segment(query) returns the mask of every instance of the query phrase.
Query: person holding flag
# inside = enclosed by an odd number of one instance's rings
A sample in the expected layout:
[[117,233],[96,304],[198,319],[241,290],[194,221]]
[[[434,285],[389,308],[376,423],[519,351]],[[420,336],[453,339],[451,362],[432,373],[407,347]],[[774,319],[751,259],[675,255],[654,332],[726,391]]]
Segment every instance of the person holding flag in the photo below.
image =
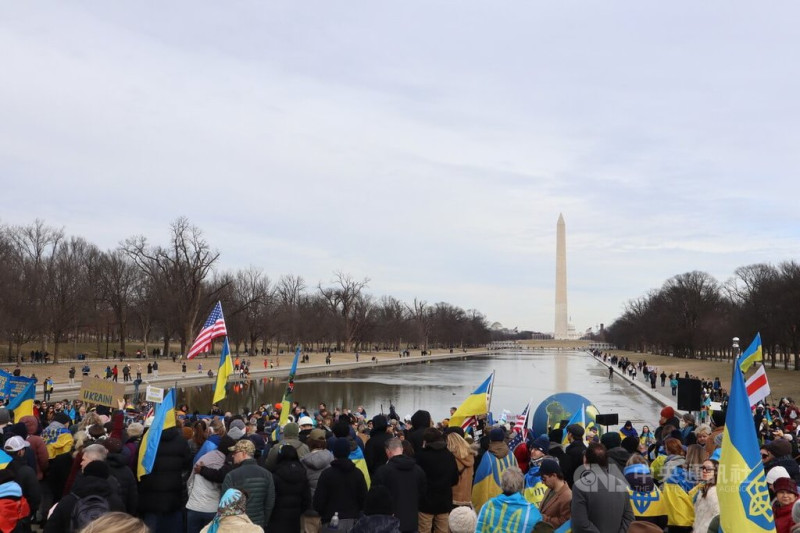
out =
[[182,496],[184,488],[183,473],[191,468],[191,454],[187,441],[176,426],[175,411],[175,390],[171,389],[164,394],[163,402],[157,405],[153,416],[148,418],[145,423],[147,429],[141,440],[137,464],[137,477],[139,481],[139,509],[143,514],[144,521],[153,533],[174,533],[182,530],[182,513],[184,505]]

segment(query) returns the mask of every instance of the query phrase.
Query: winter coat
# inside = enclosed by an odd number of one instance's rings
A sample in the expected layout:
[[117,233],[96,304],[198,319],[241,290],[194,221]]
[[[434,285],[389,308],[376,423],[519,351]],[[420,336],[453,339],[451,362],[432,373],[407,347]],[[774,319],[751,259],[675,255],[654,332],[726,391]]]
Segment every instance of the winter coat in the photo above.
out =
[[419,500],[421,495],[426,494],[426,474],[413,458],[403,455],[398,455],[389,459],[387,463],[377,469],[372,481],[374,485],[384,485],[390,492],[394,506],[394,515],[400,520],[400,530],[405,531],[416,531],[418,524]]
[[266,529],[266,525],[269,521],[275,505],[275,488],[272,474],[256,463],[255,459],[250,458],[243,461],[226,475],[221,488],[222,495],[230,488],[235,488],[248,494],[246,509],[247,515],[254,523]]
[[394,436],[386,431],[388,425],[384,423],[376,426],[370,431],[370,437],[367,441],[364,448],[364,453],[366,464],[371,477],[378,467],[386,463],[388,459],[386,454],[385,445],[388,440]]
[[539,506],[542,516],[542,520],[552,525],[555,530],[571,518],[571,508],[572,492],[566,483],[556,492],[549,488]]
[[36,459],[37,469],[37,479],[42,480],[49,466],[49,457],[46,446],[43,439],[38,435],[40,426],[38,420],[33,416],[25,416],[20,418],[20,422],[25,424],[28,434],[27,440],[30,444],[30,446],[34,453]]
[[325,469],[329,467],[334,458],[333,454],[328,449],[323,450],[315,450],[300,459],[301,464],[305,467],[310,489],[311,498],[313,499],[320,475]]
[[777,503],[773,504],[773,512],[774,516],[776,533],[791,533],[794,523],[792,519],[792,505],[788,505],[784,506]]
[[717,489],[715,485],[708,489],[705,498],[702,494],[702,492],[698,492],[694,503],[695,517],[693,526],[695,531],[702,532],[707,531],[711,520],[720,513],[719,501],[717,495]]
[[384,515],[363,515],[349,532],[351,533],[401,533],[400,524],[400,520],[394,516]]
[[191,462],[188,445],[177,427],[173,427],[163,430],[158,446],[157,453],[151,473],[143,476],[139,482],[139,507],[140,513],[169,513],[181,510],[184,505],[184,490],[183,473],[189,470]]
[[367,490],[366,482],[363,474],[349,458],[333,459],[329,467],[323,471],[319,478],[313,501],[314,510],[320,514],[322,523],[329,522],[334,513],[338,512],[339,519],[357,519],[365,502]]
[[119,497],[125,505],[127,514],[136,514],[138,507],[138,489],[136,480],[127,463],[127,458],[121,453],[109,453],[106,460],[110,470],[111,475],[115,477],[120,487]]
[[458,483],[459,479],[458,469],[455,458],[452,453],[448,450],[444,441],[438,441],[425,445],[416,456],[417,463],[425,473],[427,481],[426,491],[420,497],[419,511],[428,514],[434,514],[449,513],[452,508],[453,494],[452,487]]
[[19,484],[31,510],[36,511],[40,505],[42,497],[41,488],[34,469],[27,465],[24,458],[15,455],[6,468],[13,471],[15,475],[15,481]]
[[63,497],[57,505],[48,519],[44,529],[44,533],[61,533],[70,531],[73,508],[79,499],[91,495],[97,495],[107,499],[111,511],[125,512],[125,505],[113,489],[109,479],[92,476],[81,475],[76,478],[71,493]]
[[306,444],[302,443],[299,439],[293,438],[285,438],[277,444],[271,447],[264,462],[264,467],[271,472],[274,472],[277,465],[278,455],[282,445],[291,445],[296,449],[298,456],[301,459],[310,452]]
[[[211,481],[193,471],[187,482],[188,496],[186,508],[193,511],[207,513],[214,513],[218,510],[218,505],[221,495],[221,484],[217,482]],[[200,457],[199,461],[203,462],[206,467],[212,469],[219,469],[225,463],[225,456],[220,450],[214,450]]]
[[570,487],[571,489],[573,486],[573,480],[575,472],[583,463],[583,457],[587,447],[583,444],[582,440],[574,440],[566,447],[564,460],[562,468],[565,479]]
[[456,506],[467,506],[471,505],[472,486],[474,474],[475,462],[475,455],[471,453],[464,458],[460,458],[454,455],[456,462],[459,475],[458,483],[452,487],[453,497],[453,504]]
[[429,412],[421,410],[414,413],[411,418],[412,429],[406,432],[406,439],[412,443],[416,455],[422,448],[422,435],[425,430],[431,426],[431,417]]
[[[591,470],[596,474],[583,476],[572,486],[571,520],[573,533],[593,532],[598,530],[607,533],[625,533],[634,518],[626,483],[596,465],[592,465]],[[607,483],[600,481],[607,479]]]
[[304,468],[299,461],[287,460],[278,463],[273,476],[273,480],[275,487],[275,506],[266,529],[270,531],[279,531],[287,533],[300,533],[300,516],[311,507],[311,499],[308,479]]
[[613,473],[621,475],[626,466],[627,462],[631,455],[626,449],[619,446],[607,450],[607,455],[610,466],[615,464],[617,471]]
[[[264,533],[264,529],[250,520],[247,515],[233,515],[224,517],[220,520],[218,529],[217,530],[218,533]],[[201,530],[201,533],[207,533],[211,525],[211,522]]]
[[26,500],[22,494],[22,489],[15,481],[9,481],[0,485],[0,532],[7,533],[21,533],[28,530],[28,525],[26,519],[31,515],[31,510]]

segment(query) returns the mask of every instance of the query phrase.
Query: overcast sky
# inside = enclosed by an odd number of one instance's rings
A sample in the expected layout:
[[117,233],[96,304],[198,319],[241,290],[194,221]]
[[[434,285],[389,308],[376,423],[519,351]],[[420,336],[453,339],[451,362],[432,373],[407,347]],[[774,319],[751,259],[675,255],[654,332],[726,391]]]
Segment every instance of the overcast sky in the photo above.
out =
[[475,308],[508,327],[553,331],[556,220],[563,212],[567,230],[569,315],[578,330],[615,320],[625,304],[676,274],[701,269],[725,281],[737,266],[798,257],[798,104],[800,100],[798,4],[789,2],[430,2],[192,2],[3,3],[0,12],[0,224],[30,224],[36,217],[109,250],[128,235],[145,234],[155,243],[167,243],[169,222],[186,214],[221,254],[222,271],[257,266],[275,280],[282,274],[302,275],[310,286],[328,282],[336,269],[370,279],[369,293]]

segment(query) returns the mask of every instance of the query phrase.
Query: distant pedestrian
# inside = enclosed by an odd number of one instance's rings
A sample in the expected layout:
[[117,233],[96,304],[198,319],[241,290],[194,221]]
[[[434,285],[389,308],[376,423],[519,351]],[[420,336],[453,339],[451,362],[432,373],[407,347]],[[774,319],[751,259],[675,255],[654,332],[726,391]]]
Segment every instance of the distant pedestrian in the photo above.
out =
[[157,359],[153,364],[152,366],[154,377],[158,377],[158,368],[159,370]]
[[661,383],[661,387],[664,387],[666,382],[667,376],[666,372],[662,370],[661,374],[660,375]]
[[183,361],[182,364],[182,373],[186,373],[187,369],[187,366],[185,361]]
[[609,378],[610,380],[613,379],[614,372],[613,367],[614,366],[609,366]]
[[74,366],[71,366],[69,370],[69,381],[72,386],[75,382],[75,378],[76,370]]
[[677,394],[678,385],[678,381],[677,377],[673,377],[670,382],[671,392],[672,390],[672,396],[676,396]]

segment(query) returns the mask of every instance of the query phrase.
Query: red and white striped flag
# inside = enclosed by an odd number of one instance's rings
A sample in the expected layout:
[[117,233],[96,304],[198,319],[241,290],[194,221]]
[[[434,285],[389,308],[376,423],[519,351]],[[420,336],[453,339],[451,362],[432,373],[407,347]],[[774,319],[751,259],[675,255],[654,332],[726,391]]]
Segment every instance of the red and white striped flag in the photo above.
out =
[[519,433],[521,433],[523,429],[525,429],[527,425],[528,412],[530,404],[528,404],[525,408],[521,414],[517,415],[515,423],[513,429]]
[[755,405],[760,401],[766,398],[771,393],[765,370],[764,365],[760,365],[758,369],[746,382],[746,388],[751,407]]
[[474,416],[467,416],[461,424],[461,429],[465,430],[471,426],[476,425],[477,423],[477,418]]
[[220,337],[228,336],[220,301],[215,306],[204,325],[198,334],[187,355],[187,359],[192,359],[199,354],[210,350],[213,339]]

